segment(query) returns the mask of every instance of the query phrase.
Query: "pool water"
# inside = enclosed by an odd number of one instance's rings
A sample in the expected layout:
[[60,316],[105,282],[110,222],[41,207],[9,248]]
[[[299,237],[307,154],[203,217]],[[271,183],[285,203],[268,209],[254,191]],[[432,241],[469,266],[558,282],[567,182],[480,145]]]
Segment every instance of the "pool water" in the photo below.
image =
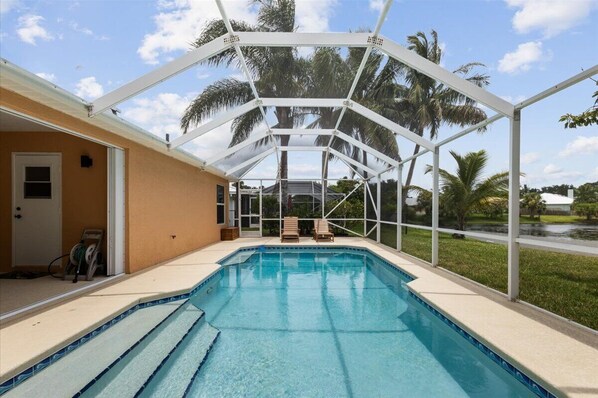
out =
[[296,250],[270,249],[247,254],[236,264],[226,267],[222,278],[210,293],[191,297],[191,302],[205,312],[207,322],[221,331],[220,335],[188,391],[190,397],[273,396],[332,397],[507,397],[534,396],[529,389],[492,361],[410,296],[405,285],[408,278],[380,263],[379,259],[367,252],[312,249]]

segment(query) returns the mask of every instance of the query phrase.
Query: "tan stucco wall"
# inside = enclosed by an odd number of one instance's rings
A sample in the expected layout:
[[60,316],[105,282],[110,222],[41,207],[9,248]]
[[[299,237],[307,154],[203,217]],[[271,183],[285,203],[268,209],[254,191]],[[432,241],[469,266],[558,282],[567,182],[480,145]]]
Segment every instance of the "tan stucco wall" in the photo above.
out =
[[[0,105],[106,142],[125,149],[126,159],[126,249],[127,272],[134,272],[181,254],[220,240],[220,230],[224,225],[216,225],[216,184],[225,186],[225,194],[228,198],[228,181],[190,165],[136,143],[7,90],[0,88]],[[5,213],[0,213],[3,224],[7,222]],[[1,236],[2,242],[7,238]],[[228,216],[228,208],[224,213]],[[177,235],[174,239],[170,235]]]
[[[53,152],[62,154],[62,253],[68,253],[71,247],[78,242],[84,228],[100,228],[106,231],[107,217],[107,150],[104,146],[63,133],[39,132],[0,132],[0,212],[2,220],[8,220],[1,223],[0,256],[0,272],[10,271],[12,260],[12,243],[11,234],[13,210],[12,205],[12,152]],[[93,168],[80,168],[80,156],[85,154],[93,158]]]

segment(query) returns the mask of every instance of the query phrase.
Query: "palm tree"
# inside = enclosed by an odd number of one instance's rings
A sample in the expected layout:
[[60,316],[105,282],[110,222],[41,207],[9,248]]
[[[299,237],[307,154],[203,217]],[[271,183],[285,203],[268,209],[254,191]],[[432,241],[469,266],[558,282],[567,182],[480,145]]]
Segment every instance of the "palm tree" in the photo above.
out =
[[[405,83],[398,86],[397,111],[400,116],[400,123],[418,135],[423,137],[426,130],[431,140],[436,138],[440,127],[444,124],[449,125],[458,125],[462,127],[479,123],[487,117],[485,112],[477,106],[476,102],[429,77],[405,65],[401,65]],[[431,30],[432,41],[422,31],[408,37],[408,49],[414,51],[419,55],[437,64],[441,63],[443,53],[438,40],[437,31]],[[476,62],[462,65],[452,72],[479,86],[484,87],[489,84],[489,76],[476,73],[469,75],[475,67],[484,65]],[[415,168],[416,159],[412,159],[404,185],[410,186]],[[416,144],[413,152],[414,156],[419,152],[420,146]]]
[[[439,169],[439,174],[441,182],[443,201],[447,209],[450,209],[456,215],[458,230],[465,230],[466,218],[471,211],[489,198],[504,197],[508,194],[508,172],[503,172],[495,174],[484,179],[482,177],[482,173],[488,162],[488,156],[485,150],[481,150],[477,152],[470,152],[463,156],[451,151],[450,153],[457,163],[457,167],[456,174],[452,174],[443,169]],[[426,173],[432,172],[432,166],[428,165],[426,168]]]
[[[301,97],[307,84],[309,61],[299,57],[295,48],[286,47],[250,47],[242,50],[259,95],[265,97]],[[196,125],[220,111],[241,105],[255,98],[249,83],[233,78],[226,78],[209,85],[190,104],[182,117],[181,126],[185,134],[192,125]],[[257,26],[241,21],[230,20],[234,31],[291,32],[296,29],[295,20],[295,0],[262,0],[257,19]],[[233,136],[229,146],[244,141],[259,124],[265,122],[262,114],[258,108],[234,119],[232,123]],[[291,107],[277,107],[273,110],[278,123],[271,127],[292,128],[301,124],[305,116],[305,110]],[[214,20],[209,22],[193,45],[199,47],[227,33],[223,20]],[[233,64],[239,65],[239,60],[234,49],[229,49],[207,60],[208,64],[229,66]],[[288,177],[287,151],[281,151],[279,175],[283,180]],[[287,146],[290,136],[283,136],[279,139],[281,146]],[[262,140],[258,145],[263,145],[268,141]]]
[[[317,49],[312,59],[312,85],[309,92],[313,97],[344,98],[348,93],[364,54],[365,50],[360,48],[351,48],[344,59],[338,49]],[[398,72],[398,64],[392,60],[387,60],[383,66],[384,57],[378,53],[371,53],[353,94],[352,99],[369,108],[382,114],[392,111],[394,104],[394,93],[396,73]],[[346,112],[339,127],[345,133],[393,158],[398,158],[398,147],[392,133],[385,129],[353,112]],[[308,127],[334,128],[340,115],[341,109],[317,108],[314,112],[316,118]],[[333,141],[332,146],[336,150],[362,162],[367,166],[368,162],[367,152],[338,139]],[[316,141],[316,145],[325,146],[329,144],[329,137],[319,136]],[[322,156],[323,176],[327,177],[328,169],[323,167],[326,163],[326,152]]]

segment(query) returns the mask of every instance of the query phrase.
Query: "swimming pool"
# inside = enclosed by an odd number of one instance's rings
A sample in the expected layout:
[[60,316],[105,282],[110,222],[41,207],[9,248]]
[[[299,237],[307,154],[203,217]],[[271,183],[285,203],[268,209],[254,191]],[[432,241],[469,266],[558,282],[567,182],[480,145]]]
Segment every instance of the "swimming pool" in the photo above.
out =
[[[411,279],[367,251],[330,249],[281,249],[271,248],[242,253],[227,260],[222,278],[210,293],[191,297],[190,301],[206,313],[206,321],[219,330],[220,335],[209,356],[187,389],[188,396],[196,397],[235,396],[284,396],[429,397],[433,396],[476,397],[534,396],[531,391],[448,326],[409,294],[404,284]],[[144,392],[143,396],[153,396],[151,385]]]
[[553,397],[551,393],[482,344],[408,289],[406,285],[412,277],[364,248],[288,247],[260,247],[241,249],[220,262],[224,266],[213,273],[191,292],[138,304],[48,357],[16,377],[13,386],[0,391],[8,397],[43,396],[51,390],[54,396],[110,397],[230,397],[234,396],[403,397],[523,397],[530,396]]

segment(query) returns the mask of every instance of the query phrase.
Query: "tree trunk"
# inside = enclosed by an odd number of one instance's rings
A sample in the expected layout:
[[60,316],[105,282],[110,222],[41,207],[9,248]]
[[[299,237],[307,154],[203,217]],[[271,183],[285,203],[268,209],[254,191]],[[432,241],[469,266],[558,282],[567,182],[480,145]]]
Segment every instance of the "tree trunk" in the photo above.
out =
[[[417,158],[415,158],[411,160],[406,180],[405,181],[404,186],[407,187],[411,185]],[[419,153],[420,148],[420,144],[416,144],[414,149],[413,156],[414,156]],[[408,189],[404,189],[403,192],[403,198],[402,198],[404,205],[408,194]]]

